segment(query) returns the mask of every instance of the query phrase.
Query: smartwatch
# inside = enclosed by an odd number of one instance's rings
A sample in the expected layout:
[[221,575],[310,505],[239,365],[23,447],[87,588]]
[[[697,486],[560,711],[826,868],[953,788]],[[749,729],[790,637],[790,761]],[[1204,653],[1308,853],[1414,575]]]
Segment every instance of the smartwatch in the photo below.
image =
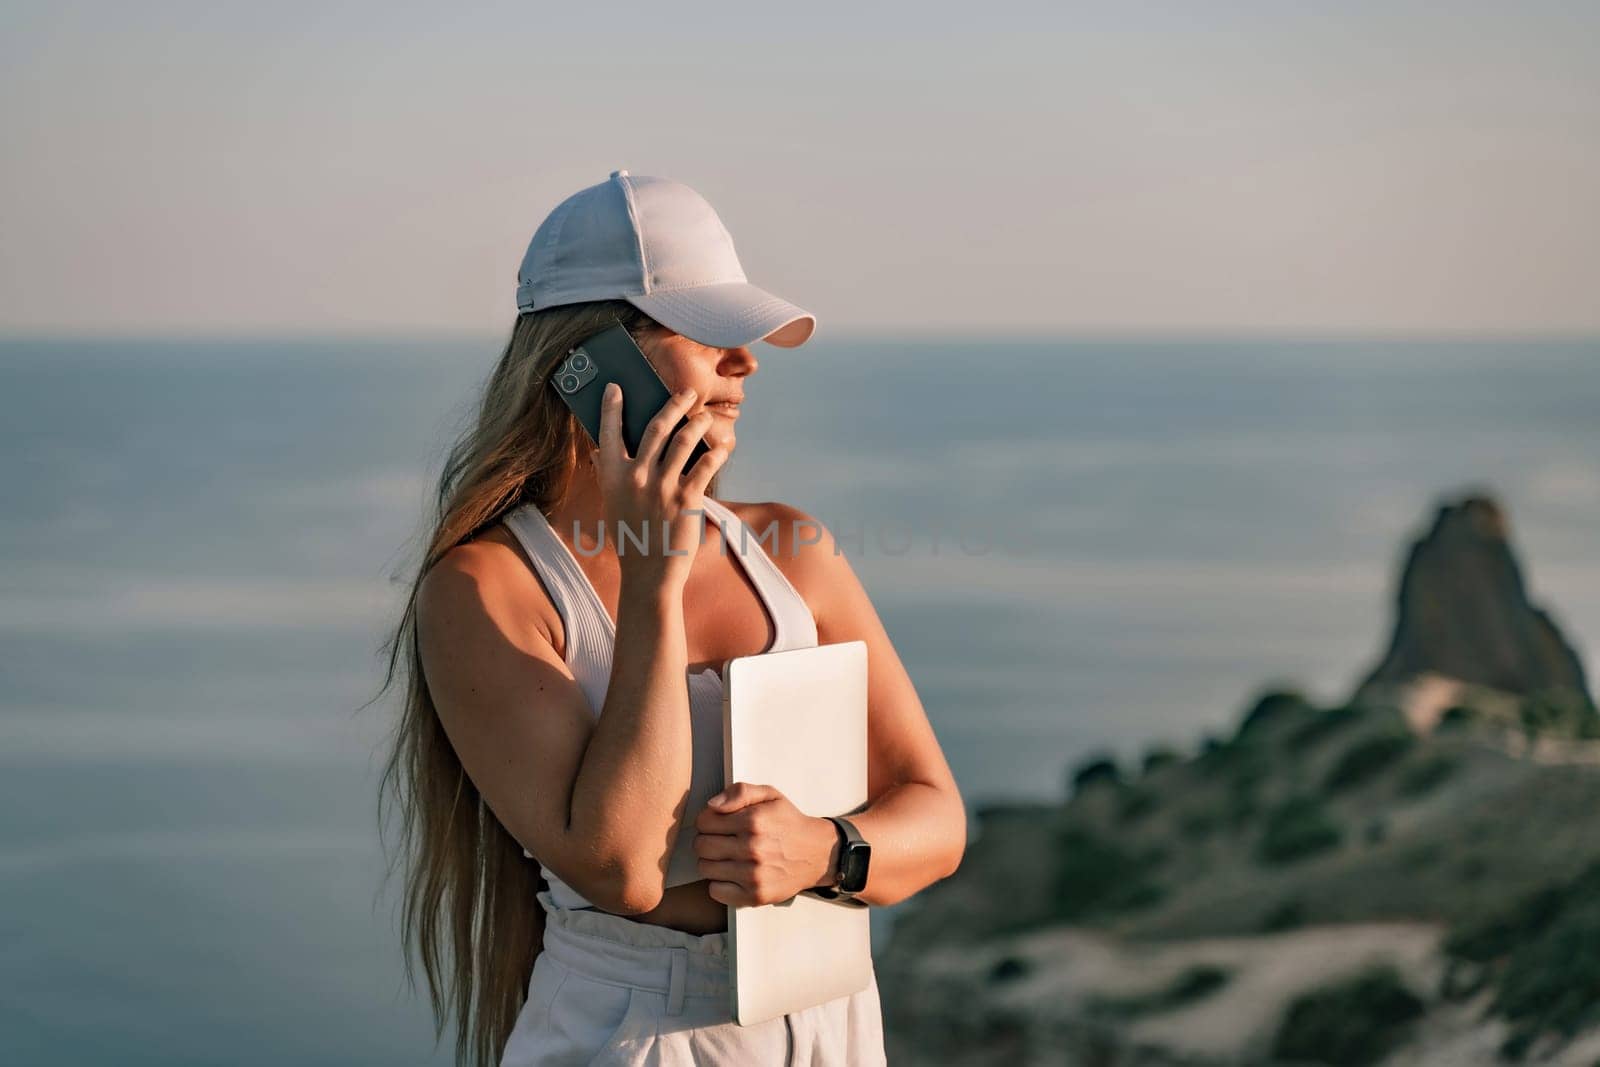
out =
[[813,887],[814,894],[825,899],[851,899],[864,888],[867,881],[871,847],[862,837],[856,827],[846,818],[839,816],[828,816],[837,829],[841,844],[838,862],[833,873],[832,881],[828,887]]

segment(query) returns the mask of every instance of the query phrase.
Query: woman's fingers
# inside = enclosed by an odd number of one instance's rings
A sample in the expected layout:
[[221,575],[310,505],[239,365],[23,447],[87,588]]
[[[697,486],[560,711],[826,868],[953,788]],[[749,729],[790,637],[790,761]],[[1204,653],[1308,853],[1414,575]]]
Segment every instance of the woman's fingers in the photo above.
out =
[[602,398],[600,465],[606,518],[623,529],[652,531],[659,525],[664,552],[660,554],[648,548],[636,554],[646,558],[634,565],[653,579],[681,583],[699,546],[704,544],[705,516],[699,511],[705,484],[716,469],[714,464],[696,463],[695,490],[687,490],[680,474],[691,452],[714,423],[714,416],[706,411],[685,422],[679,435],[671,433],[697,398],[693,389],[671,396],[650,419],[633,455],[627,455],[620,390],[609,383]]
[[724,860],[708,859],[700,859],[697,864],[698,873],[704,878],[718,879],[737,883],[748,892],[754,887],[757,864],[753,861],[733,859]]
[[737,834],[699,832],[694,835],[693,847],[696,855],[703,860],[750,859],[748,838]]
[[729,451],[719,446],[708,450],[695,464],[686,476],[684,487],[692,500],[700,500],[710,481],[722,466],[727,458]]
[[675,487],[692,450],[714,423],[715,417],[709,412],[703,411],[687,421],[671,440],[661,461],[665,478]]
[[642,436],[635,459],[650,468],[655,464],[660,448],[682,415],[694,403],[697,393],[690,389],[672,396],[649,422]]
[[602,459],[608,462],[616,457],[627,458],[621,434],[621,422],[622,400],[620,384],[609,381],[603,390],[600,426],[599,448]]
[[757,902],[750,893],[737,883],[728,881],[710,880],[707,885],[707,895],[718,902],[737,907],[756,906]]
[[[695,835],[692,847],[697,856],[697,865],[701,877],[722,879],[742,883],[748,882],[755,863],[749,858],[747,840],[735,835],[700,832]],[[734,863],[740,864],[736,874]]]

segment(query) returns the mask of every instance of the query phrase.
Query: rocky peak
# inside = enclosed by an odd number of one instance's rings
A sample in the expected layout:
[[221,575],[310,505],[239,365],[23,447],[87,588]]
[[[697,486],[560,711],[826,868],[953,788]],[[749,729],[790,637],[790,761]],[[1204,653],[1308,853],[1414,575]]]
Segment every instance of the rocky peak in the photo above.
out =
[[1439,507],[1429,531],[1411,544],[1400,578],[1395,626],[1387,653],[1357,688],[1353,701],[1431,674],[1518,695],[1559,688],[1590,700],[1580,659],[1547,613],[1529,602],[1518,563],[1510,545],[1509,523],[1503,508],[1486,493],[1471,493]]

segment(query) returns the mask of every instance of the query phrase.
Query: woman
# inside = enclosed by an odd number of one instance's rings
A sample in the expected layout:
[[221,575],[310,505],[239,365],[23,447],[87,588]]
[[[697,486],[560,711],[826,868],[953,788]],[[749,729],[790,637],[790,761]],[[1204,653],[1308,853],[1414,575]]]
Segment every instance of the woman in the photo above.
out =
[[[738,406],[757,367],[755,340],[795,348],[812,334],[813,316],[747,282],[726,230],[708,204],[686,185],[619,172],[561,203],[536,231],[519,274],[518,318],[471,428],[450,453],[440,483],[436,523],[390,652],[390,682],[403,649],[410,683],[383,790],[401,814],[405,936],[422,961],[439,1032],[453,1020],[459,1062],[516,1067],[562,1063],[883,1064],[878,987],[745,1028],[729,1018],[727,905],[763,905],[836,884],[842,827],[802,812],[770,785],[721,782],[720,664],[730,656],[863,639],[869,656],[869,803],[849,819],[873,849],[862,902],[882,906],[900,901],[955,871],[965,846],[965,807],[912,685],[864,590],[822,525],[781,503],[725,503],[715,498],[718,472],[734,449]],[[621,397],[609,391],[597,448],[550,384],[551,373],[575,344],[620,320],[673,394],[631,456],[620,441]],[[710,450],[682,475],[691,447],[703,438]]]

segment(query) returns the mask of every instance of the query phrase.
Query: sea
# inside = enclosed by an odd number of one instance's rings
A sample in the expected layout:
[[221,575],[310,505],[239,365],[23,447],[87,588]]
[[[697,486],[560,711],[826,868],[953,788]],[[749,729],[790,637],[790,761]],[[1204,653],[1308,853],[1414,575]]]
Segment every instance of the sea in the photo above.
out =
[[[448,445],[467,425],[503,338],[13,339],[0,344],[0,1061],[8,1064],[447,1064],[424,999],[408,986],[378,829],[375,786],[398,694],[374,702],[386,664],[380,653],[415,570],[431,495]],[[1328,705],[1341,701],[1387,646],[1400,563],[1442,502],[1486,492],[1505,507],[1525,584],[1593,670],[1600,650],[1600,339],[1444,337],[968,337],[822,336],[796,351],[760,345],[721,498],[785,501],[815,516],[836,536],[903,662],[971,813],[987,803],[1060,800],[1073,767],[1103,752],[1131,764],[1152,744],[1191,750],[1206,733],[1227,732],[1264,688],[1291,686]],[[876,912],[873,945],[882,950],[897,909]]]

